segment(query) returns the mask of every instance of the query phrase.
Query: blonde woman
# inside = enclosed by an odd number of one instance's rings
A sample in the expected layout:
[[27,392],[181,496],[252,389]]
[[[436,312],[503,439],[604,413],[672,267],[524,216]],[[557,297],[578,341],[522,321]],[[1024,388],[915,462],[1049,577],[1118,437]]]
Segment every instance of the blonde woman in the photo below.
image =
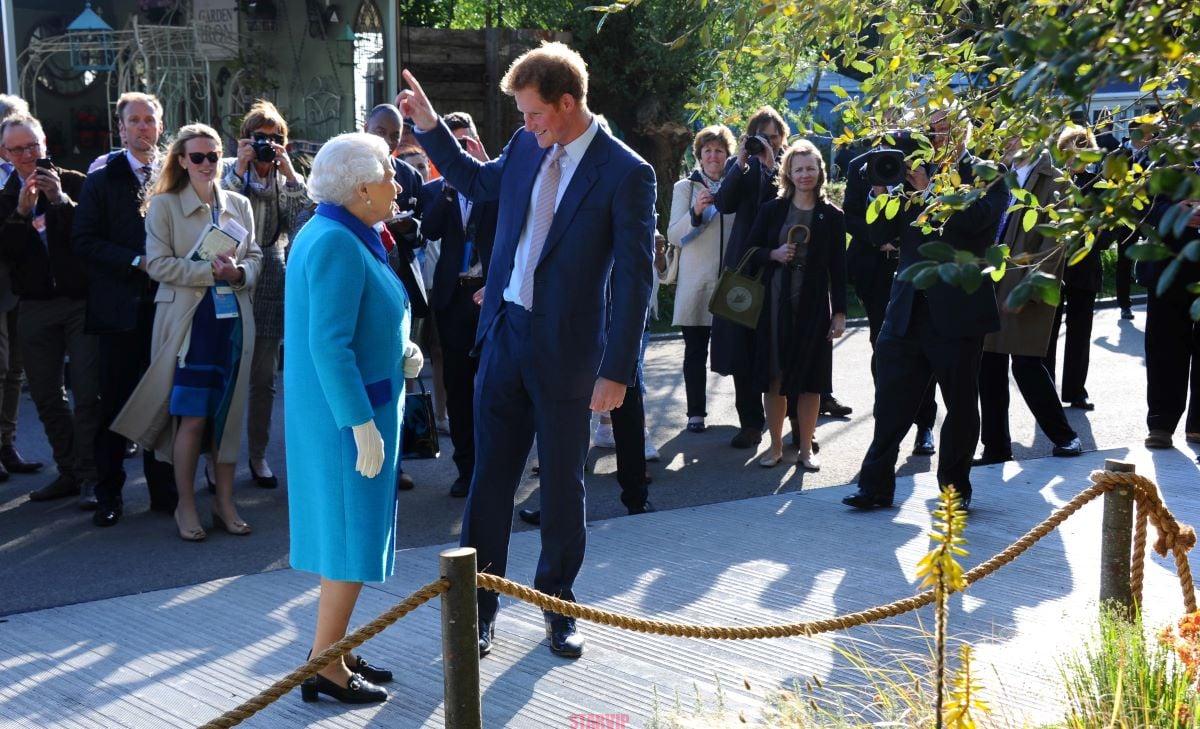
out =
[[[207,452],[216,466],[216,497],[212,506],[213,524],[235,535],[248,535],[251,527],[239,517],[232,494],[255,335],[253,311],[249,295],[260,269],[262,253],[254,238],[254,218],[247,198],[219,187],[222,146],[217,132],[205,124],[192,124],[181,128],[171,145],[158,179],[146,197],[146,258],[138,263],[158,285],[150,367],[112,426],[113,430],[155,451],[160,459],[173,463],[180,500],[174,515],[181,539],[198,542],[207,536],[199,521],[194,496],[195,473],[200,452]],[[228,248],[206,260],[191,255],[198,242],[214,225],[232,237]]]

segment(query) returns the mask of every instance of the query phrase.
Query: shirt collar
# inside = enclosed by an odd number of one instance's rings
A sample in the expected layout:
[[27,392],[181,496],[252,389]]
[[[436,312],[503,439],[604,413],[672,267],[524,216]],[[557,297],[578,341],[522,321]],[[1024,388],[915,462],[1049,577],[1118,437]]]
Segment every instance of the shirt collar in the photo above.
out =
[[342,206],[328,203],[320,203],[314,213],[339,223],[347,228],[366,246],[373,256],[387,265],[387,254],[384,248],[379,231],[364,223]]
[[581,135],[571,142],[563,146],[563,150],[565,157],[569,159],[572,164],[578,164],[598,132],[599,126],[594,114],[588,127]]
[[[201,201],[190,182],[185,184],[179,194],[181,206],[183,212],[185,216],[190,216],[203,207],[205,203]],[[225,202],[223,198],[223,193],[219,185],[214,185],[215,189],[215,203],[219,209],[225,209]]]
[[124,151],[125,156],[129,164],[131,170],[135,175],[135,176],[139,174],[141,168],[146,167],[153,169],[153,163],[145,164],[141,162],[132,154],[127,147]]

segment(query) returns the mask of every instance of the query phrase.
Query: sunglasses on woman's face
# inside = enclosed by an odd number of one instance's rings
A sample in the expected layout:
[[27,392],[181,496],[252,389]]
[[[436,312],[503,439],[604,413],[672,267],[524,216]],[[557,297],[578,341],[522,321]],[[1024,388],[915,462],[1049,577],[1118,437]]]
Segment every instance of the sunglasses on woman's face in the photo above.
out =
[[207,161],[210,163],[214,164],[218,162],[220,158],[219,154],[214,151],[203,153],[197,152],[189,153],[188,156],[192,164],[199,165]]

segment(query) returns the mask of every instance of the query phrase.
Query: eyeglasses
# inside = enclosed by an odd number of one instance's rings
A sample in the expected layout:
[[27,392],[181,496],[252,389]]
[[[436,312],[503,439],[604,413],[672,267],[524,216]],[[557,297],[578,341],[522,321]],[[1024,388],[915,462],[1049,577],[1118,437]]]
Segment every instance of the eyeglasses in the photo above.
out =
[[39,154],[41,146],[42,145],[38,142],[33,143],[18,147],[6,147],[6,149],[11,156],[18,157],[33,154]]
[[217,163],[221,157],[214,150],[213,152],[203,153],[195,152],[187,154],[192,164],[199,165],[206,161],[213,164]]
[[266,141],[268,140],[274,143],[282,145],[286,139],[282,135],[277,133],[268,135],[263,133],[256,133],[252,136],[254,141]]

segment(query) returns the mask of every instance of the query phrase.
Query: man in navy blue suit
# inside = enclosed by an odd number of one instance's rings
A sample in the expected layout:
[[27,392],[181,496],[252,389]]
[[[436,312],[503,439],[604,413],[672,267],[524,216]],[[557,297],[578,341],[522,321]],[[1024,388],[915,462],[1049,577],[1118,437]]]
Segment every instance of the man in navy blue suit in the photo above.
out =
[[[515,494],[536,433],[540,468],[542,549],[534,584],[539,591],[574,601],[573,584],[583,561],[585,542],[584,464],[589,440],[590,412],[619,408],[633,379],[652,286],[656,188],[653,169],[638,155],[604,131],[586,106],[587,70],[581,57],[562,43],[548,43],[517,58],[501,81],[501,89],[514,99],[525,120],[498,158],[483,164],[461,148],[409,71],[403,73],[409,88],[398,95],[397,104],[414,122],[418,139],[447,181],[476,203],[498,200],[497,228],[485,286],[475,346],[481,357],[475,390],[476,462],[463,522],[462,545],[477,548],[480,569],[493,574],[505,574]],[[546,627],[552,652],[572,658],[582,655],[583,643],[572,618],[546,613]],[[485,656],[492,649],[498,594],[479,591],[480,653]]]

